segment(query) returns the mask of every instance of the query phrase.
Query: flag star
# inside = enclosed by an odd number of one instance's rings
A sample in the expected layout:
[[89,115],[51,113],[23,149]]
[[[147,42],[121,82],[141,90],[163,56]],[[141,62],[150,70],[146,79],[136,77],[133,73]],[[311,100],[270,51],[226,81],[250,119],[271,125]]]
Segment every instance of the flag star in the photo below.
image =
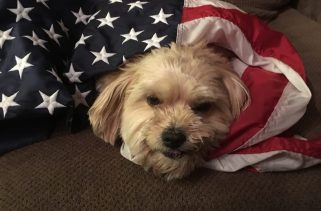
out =
[[77,82],[81,83],[82,82],[79,78],[81,74],[82,76],[83,72],[76,72],[74,69],[73,65],[71,63],[70,67],[69,72],[63,74],[67,77],[68,77],[69,81],[72,83]]
[[74,100],[75,106],[76,107],[80,106],[79,105],[79,104],[83,104],[85,106],[89,107],[89,105],[87,103],[86,99],[85,99],[87,96],[91,91],[82,92],[77,88],[79,87],[75,86],[75,92],[72,96]]
[[25,37],[32,41],[34,46],[37,46],[38,45],[47,50],[48,50],[44,44],[45,43],[48,41],[43,40],[38,37],[34,31],[32,31],[32,36],[23,36]]
[[44,108],[48,109],[49,112],[52,116],[54,112],[55,107],[56,108],[65,107],[65,106],[61,104],[56,101],[58,94],[59,90],[57,90],[57,91],[50,96],[49,96],[45,94],[40,91],[39,92],[42,98],[43,102],[34,108]]
[[12,71],[18,71],[19,73],[20,79],[22,78],[22,74],[25,68],[32,66],[34,66],[26,61],[28,60],[28,59],[31,53],[28,54],[22,58],[22,59],[16,56],[15,55],[16,65],[14,67],[9,70],[9,72]]
[[8,40],[12,40],[16,38],[11,36],[10,35],[10,34],[13,28],[11,28],[5,31],[1,31],[0,29],[0,48],[2,48],[5,41]]
[[9,107],[16,106],[21,106],[13,100],[15,99],[15,98],[18,93],[17,91],[16,93],[10,96],[5,96],[7,95],[2,94],[2,100],[0,102],[0,108],[2,108],[3,112],[3,117],[5,118],[7,112]]
[[62,38],[62,35],[55,33],[54,29],[53,24],[52,24],[49,30],[43,29],[51,39],[53,39],[60,47],[60,44],[58,40],[61,36]]
[[77,24],[81,22],[84,24],[87,24],[87,20],[85,20],[91,16],[89,15],[87,15],[83,13],[82,8],[80,8],[78,12],[78,13],[72,11],[73,15],[76,17],[76,21],[75,24]]
[[49,9],[49,7],[46,2],[50,0],[36,0],[37,3],[41,3],[46,7]]
[[100,10],[98,11],[89,17],[91,18],[88,19],[88,23],[96,18],[96,17],[100,12],[102,10]]
[[166,38],[166,36],[160,37],[158,37],[156,33],[152,36],[152,38],[147,40],[141,41],[143,42],[147,44],[147,45],[144,50],[145,51],[150,48],[154,46],[155,47],[160,48],[160,42]]
[[69,30],[64,24],[62,20],[58,21],[57,21],[63,32],[68,36],[68,32]]
[[136,7],[142,9],[143,9],[143,4],[149,3],[147,2],[135,1],[137,2],[126,4],[130,6],[129,10],[128,11],[128,12],[134,8]]
[[109,64],[108,58],[116,54],[114,53],[107,53],[105,47],[103,47],[100,52],[95,52],[91,51],[92,55],[93,53],[95,57],[96,57],[93,62],[92,65],[97,62],[100,61],[102,61],[108,64]]
[[110,0],[109,2],[110,4],[114,3],[118,3],[116,2],[121,3],[122,3],[122,0]]
[[162,23],[168,24],[167,20],[165,19],[167,18],[173,15],[174,14],[166,14],[162,11],[164,10],[162,8],[159,13],[160,14],[149,16],[154,19],[153,25],[154,24],[158,23],[160,22],[164,22]]
[[117,20],[119,17],[111,17],[109,12],[108,12],[105,18],[96,19],[101,22],[99,26],[98,27],[98,28],[102,26],[107,25],[113,28],[114,28],[113,23],[113,21]]
[[134,28],[132,28],[128,34],[122,34],[121,36],[125,38],[125,40],[121,43],[123,44],[129,40],[133,40],[138,41],[137,38],[138,35],[144,31],[135,32]]
[[58,75],[57,74],[56,72],[52,67],[51,70],[47,70],[47,72],[51,73],[57,80],[58,81],[62,83],[62,81]]
[[10,11],[15,14],[16,14],[16,22],[17,22],[23,18],[28,20],[31,21],[31,19],[28,14],[33,8],[34,10],[34,7],[32,7],[24,8],[21,3],[17,0],[17,8],[15,9],[7,9]]
[[75,47],[76,49],[79,45],[84,44],[85,46],[85,40],[91,37],[93,35],[84,36],[84,34],[82,34],[80,38],[76,44],[75,43]]

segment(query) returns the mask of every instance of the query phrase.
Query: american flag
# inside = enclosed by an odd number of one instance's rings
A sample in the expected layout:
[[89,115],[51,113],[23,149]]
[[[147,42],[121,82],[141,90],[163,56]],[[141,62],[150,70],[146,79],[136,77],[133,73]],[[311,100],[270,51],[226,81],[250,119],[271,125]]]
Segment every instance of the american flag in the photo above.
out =
[[[296,51],[282,34],[272,31],[256,18],[225,2],[216,0],[158,0],[141,1],[129,0],[87,0],[83,1],[71,0],[67,1],[57,0],[19,0],[15,1],[1,0],[0,5],[0,125],[11,125],[11,130],[6,130],[0,141],[0,150],[3,152],[42,138],[39,125],[51,124],[57,119],[63,117],[69,122],[72,128],[79,128],[87,123],[87,110],[93,102],[97,94],[95,90],[95,79],[102,74],[113,71],[127,59],[134,55],[148,52],[152,49],[167,45],[171,42],[182,44],[192,44],[202,40],[219,45],[233,51],[237,57],[233,62],[234,69],[249,88],[252,100],[251,104],[231,126],[230,134],[219,149],[209,153],[206,167],[221,171],[235,171],[247,167],[253,167],[259,171],[282,171],[308,167],[321,162],[321,140],[304,140],[292,137],[286,137],[281,134],[298,121],[304,113],[311,94],[305,82],[305,75],[302,63]],[[25,136],[30,131],[34,134],[29,140],[11,144],[10,137]]]
[[121,0],[88,0],[84,1],[72,0],[15,0],[0,0],[0,153],[46,138],[52,130],[57,119],[64,119],[72,130],[78,130],[88,125],[87,111],[97,95],[95,88],[95,79],[104,73],[113,71],[128,58],[139,53],[144,53],[168,44],[176,39],[176,30],[180,20],[183,2],[176,0],[139,1]]

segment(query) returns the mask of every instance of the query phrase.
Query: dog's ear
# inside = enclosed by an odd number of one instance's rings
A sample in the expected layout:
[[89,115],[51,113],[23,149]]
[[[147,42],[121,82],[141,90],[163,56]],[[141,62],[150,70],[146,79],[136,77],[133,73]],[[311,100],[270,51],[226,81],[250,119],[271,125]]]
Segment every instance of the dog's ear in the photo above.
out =
[[237,75],[229,71],[224,71],[223,76],[223,83],[228,93],[231,106],[231,111],[233,116],[236,117],[240,114],[240,112],[246,108],[250,103],[250,96],[247,88],[245,85]]
[[119,135],[120,126],[121,120],[121,114],[124,102],[126,90],[132,80],[134,75],[132,71],[125,71],[121,70],[113,74],[102,77],[98,83],[100,93],[96,100],[92,106],[89,111],[89,119],[93,129],[94,133],[105,141],[114,145]]
[[232,59],[236,57],[234,53],[229,50],[214,44],[208,44],[207,46],[210,52],[209,54],[210,56],[209,60],[219,73],[220,79],[223,83],[225,87],[228,94],[231,107],[230,109],[233,117],[237,117],[243,109],[244,110],[250,103],[250,96],[247,88],[237,74],[233,72],[232,67],[230,63]]

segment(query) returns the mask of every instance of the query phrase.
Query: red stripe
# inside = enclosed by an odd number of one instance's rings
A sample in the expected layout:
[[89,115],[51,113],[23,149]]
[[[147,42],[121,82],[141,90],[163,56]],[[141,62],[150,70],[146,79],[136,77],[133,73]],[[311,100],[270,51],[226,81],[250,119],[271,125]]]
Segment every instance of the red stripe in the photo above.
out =
[[297,153],[308,156],[316,158],[321,159],[321,139],[312,140],[308,141],[305,141],[293,138],[283,137],[272,137],[256,145],[243,149],[236,151],[232,154],[255,154],[274,151],[284,150]]
[[235,9],[228,9],[213,7],[215,6],[206,5],[204,6],[189,8],[183,8],[182,23],[206,17],[213,17],[211,16],[222,18],[227,20],[239,27],[249,42],[251,43],[252,47],[259,55],[267,57],[273,57],[287,64],[300,74],[300,75],[305,81],[305,74],[303,65],[301,60],[297,52],[284,35],[278,32],[271,30],[269,27],[254,16],[247,14],[241,12]]
[[279,100],[279,99],[282,94],[284,89],[288,82],[284,75],[278,74],[254,67],[248,67],[242,75],[242,79],[248,88],[251,96],[251,103],[247,109],[243,111],[237,120],[231,125],[230,132],[228,136],[222,144],[220,148],[209,153],[209,160],[220,156],[224,154],[230,153],[242,145],[246,142],[265,126],[266,123],[274,109]]
[[248,166],[250,167],[245,167],[247,168],[243,169],[253,173],[259,173],[259,171],[255,168],[252,166]]

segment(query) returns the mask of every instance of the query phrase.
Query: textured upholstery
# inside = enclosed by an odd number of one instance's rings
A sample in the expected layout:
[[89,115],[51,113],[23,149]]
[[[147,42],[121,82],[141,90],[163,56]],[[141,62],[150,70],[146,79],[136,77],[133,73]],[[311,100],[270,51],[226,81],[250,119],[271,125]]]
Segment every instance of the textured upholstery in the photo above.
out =
[[13,151],[0,158],[0,210],[135,210],[283,210],[320,210],[321,186],[321,167],[317,167],[296,172],[259,174],[243,171],[235,173],[222,173],[204,169],[198,170],[188,178],[174,182],[167,182],[159,178],[155,178],[151,173],[146,172],[140,167],[126,160],[120,156],[118,149],[113,148],[94,137],[90,130],[73,135],[60,136],[53,139]]

